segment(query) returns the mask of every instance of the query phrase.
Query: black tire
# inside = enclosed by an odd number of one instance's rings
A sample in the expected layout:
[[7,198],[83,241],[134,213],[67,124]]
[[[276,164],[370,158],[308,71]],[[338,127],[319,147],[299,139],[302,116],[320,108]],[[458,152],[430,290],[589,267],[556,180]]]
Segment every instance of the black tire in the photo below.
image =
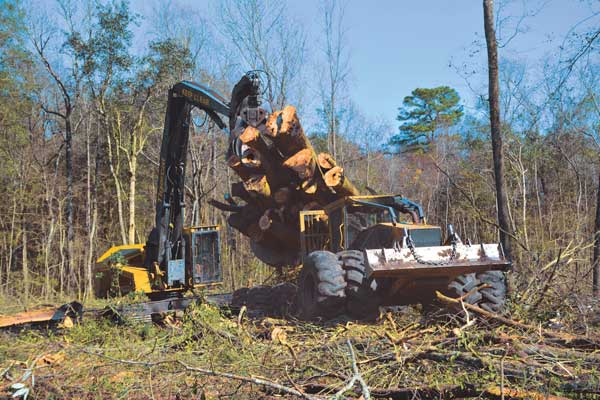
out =
[[506,303],[507,289],[506,276],[504,272],[500,271],[487,271],[476,275],[481,284],[486,284],[490,286],[489,288],[484,288],[480,290],[482,296],[482,300],[479,305],[481,308],[494,313],[501,314],[505,311]]
[[378,286],[374,280],[367,280],[364,261],[364,252],[355,250],[348,250],[337,253],[343,266],[344,271],[347,284],[346,289],[347,302],[346,307],[348,314],[355,318],[362,319],[375,319],[379,313],[379,307],[381,300],[376,291]]
[[[454,297],[462,297],[480,285],[480,283],[475,273],[463,275],[459,276],[453,281],[448,285],[449,293]],[[479,304],[482,299],[482,295],[479,291],[475,291],[471,294],[462,300],[469,304],[475,305]]]
[[316,251],[311,253],[305,258],[303,266],[299,276],[299,293],[298,298],[299,318],[306,320],[313,320],[320,317],[325,318],[332,318],[341,314],[345,311],[346,294],[345,292],[346,286],[345,273],[341,262],[336,254],[326,251]]
[[448,287],[450,294],[455,297],[461,297],[481,285],[486,284],[491,287],[485,288],[475,291],[462,300],[466,303],[477,306],[487,311],[501,314],[504,310],[506,302],[506,280],[503,271],[487,271],[479,274],[474,273],[460,276],[450,283]]

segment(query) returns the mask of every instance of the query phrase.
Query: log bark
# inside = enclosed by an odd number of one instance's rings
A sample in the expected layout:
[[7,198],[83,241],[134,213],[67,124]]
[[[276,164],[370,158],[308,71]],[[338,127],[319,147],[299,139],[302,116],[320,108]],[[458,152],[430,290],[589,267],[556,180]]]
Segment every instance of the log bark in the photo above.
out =
[[274,139],[277,148],[282,154],[289,157],[301,150],[306,148],[313,149],[304,132],[297,116],[295,107],[287,105],[283,110],[275,112],[269,116],[266,125],[266,133]]
[[251,197],[261,200],[268,200],[271,195],[271,190],[269,184],[265,175],[253,175],[248,179],[244,181],[244,187]]
[[252,168],[249,168],[243,164],[240,158],[236,155],[231,155],[227,161],[228,166],[244,181],[248,180],[255,172]]
[[223,203],[213,199],[210,199],[208,202],[209,204],[218,209],[227,212],[238,212],[242,210],[242,207],[234,205],[228,204]]
[[231,185],[231,195],[233,196],[241,199],[248,203],[249,203],[253,200],[252,199],[250,195],[244,186],[243,182],[236,182],[232,184]]
[[292,190],[288,187],[284,187],[280,188],[274,193],[273,198],[276,204],[281,205],[289,204],[292,198]]
[[276,213],[274,209],[268,209],[259,220],[259,227],[264,232],[263,239],[275,245],[280,244],[290,250],[295,251],[299,249],[300,245],[300,237],[297,229],[293,229],[287,225],[277,220]]

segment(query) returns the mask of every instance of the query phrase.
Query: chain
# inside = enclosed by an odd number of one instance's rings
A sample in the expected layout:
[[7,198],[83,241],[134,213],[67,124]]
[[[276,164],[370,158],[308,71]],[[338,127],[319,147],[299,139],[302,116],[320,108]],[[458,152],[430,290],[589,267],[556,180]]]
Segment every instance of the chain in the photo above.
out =
[[451,244],[452,248],[450,256],[448,260],[444,261],[427,261],[422,259],[417,253],[412,239],[409,234],[406,239],[407,245],[413,257],[417,263],[425,265],[438,266],[445,265],[449,264],[452,260],[454,260],[456,256],[456,241],[453,240]]

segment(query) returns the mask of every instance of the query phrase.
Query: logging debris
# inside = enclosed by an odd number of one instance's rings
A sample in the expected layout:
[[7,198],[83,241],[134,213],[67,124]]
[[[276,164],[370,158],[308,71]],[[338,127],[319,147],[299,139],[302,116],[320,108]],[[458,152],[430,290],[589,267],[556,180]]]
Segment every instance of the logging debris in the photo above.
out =
[[[10,397],[11,387],[18,383],[30,388],[37,397],[81,397],[92,390],[100,397],[115,397],[129,392],[128,398],[171,397],[177,392],[181,398],[197,397],[202,392],[206,398],[217,397],[241,398],[282,396],[315,399],[338,398],[390,399],[437,398],[536,399],[595,398],[600,392],[599,332],[556,331],[520,321],[515,317],[490,314],[477,307],[466,307],[474,323],[466,326],[463,318],[453,314],[437,315],[421,314],[418,307],[411,307],[392,313],[382,309],[378,322],[366,324],[344,319],[320,323],[304,323],[288,317],[258,316],[248,312],[253,305],[241,305],[241,313],[209,304],[193,304],[184,312],[153,326],[135,319],[124,325],[86,318],[69,330],[56,331],[49,335],[42,334],[17,336],[11,331],[0,331],[0,395]],[[263,301],[268,302],[267,292],[285,297],[285,291],[293,291],[293,287],[286,284],[262,290]],[[27,370],[36,378],[32,389],[30,376],[23,379]]]

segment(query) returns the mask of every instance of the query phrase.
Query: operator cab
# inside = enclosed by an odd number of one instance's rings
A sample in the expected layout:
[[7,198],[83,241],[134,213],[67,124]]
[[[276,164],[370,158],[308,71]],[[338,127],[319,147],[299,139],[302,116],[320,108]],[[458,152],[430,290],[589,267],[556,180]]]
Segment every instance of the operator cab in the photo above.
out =
[[303,211],[300,215],[302,250],[304,256],[315,250],[328,250],[335,253],[344,250],[359,250],[379,248],[392,248],[397,243],[402,243],[406,233],[410,234],[415,247],[438,246],[442,244],[442,232],[440,227],[427,224],[421,208],[419,205],[399,195],[378,195],[374,196],[349,196],[329,204],[322,210]]
[[419,205],[398,195],[386,195],[382,196],[349,196],[325,208],[330,218],[330,225],[332,241],[332,251],[336,252],[349,249],[358,250],[386,247],[391,248],[397,243],[401,243],[407,231],[410,235],[416,247],[437,246],[442,245],[442,235],[440,227],[426,224],[422,211]]

